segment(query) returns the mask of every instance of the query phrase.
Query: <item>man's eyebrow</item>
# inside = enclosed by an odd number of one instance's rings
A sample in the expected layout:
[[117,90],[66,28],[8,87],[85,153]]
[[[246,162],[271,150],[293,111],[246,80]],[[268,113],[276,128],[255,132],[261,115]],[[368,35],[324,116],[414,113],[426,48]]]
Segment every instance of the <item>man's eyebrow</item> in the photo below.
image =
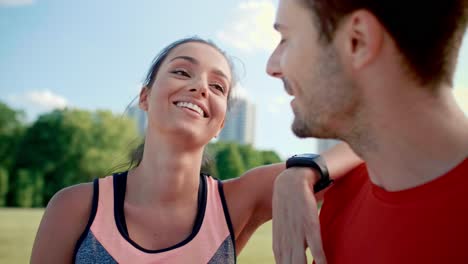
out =
[[170,60],[171,62],[177,59],[181,59],[186,60],[194,64],[198,65],[199,63],[200,62],[196,59],[192,57],[188,56],[179,56],[175,57]]

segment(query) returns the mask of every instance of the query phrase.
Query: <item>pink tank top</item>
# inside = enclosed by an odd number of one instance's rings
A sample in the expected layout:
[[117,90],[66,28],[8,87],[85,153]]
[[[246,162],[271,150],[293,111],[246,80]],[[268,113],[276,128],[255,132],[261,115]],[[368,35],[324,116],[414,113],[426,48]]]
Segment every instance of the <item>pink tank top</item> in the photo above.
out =
[[222,182],[202,173],[200,181],[198,204],[198,212],[192,232],[186,239],[168,248],[155,250],[148,250],[143,248],[130,239],[126,226],[123,211],[123,203],[125,195],[126,177],[126,172],[94,181],[93,206],[88,225],[77,243],[75,251],[75,263],[236,263],[235,243],[232,226],[224,196]]

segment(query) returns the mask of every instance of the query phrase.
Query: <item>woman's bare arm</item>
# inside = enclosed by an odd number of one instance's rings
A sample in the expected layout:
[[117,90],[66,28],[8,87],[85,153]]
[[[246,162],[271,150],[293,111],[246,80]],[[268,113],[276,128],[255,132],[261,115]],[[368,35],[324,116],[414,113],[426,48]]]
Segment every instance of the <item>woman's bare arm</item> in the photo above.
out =
[[[312,186],[316,182],[303,168],[291,168],[282,172],[276,179],[275,184],[273,198],[273,248],[275,255],[275,259],[277,263],[306,263],[305,249],[308,245],[316,264],[327,263],[323,249],[319,219],[317,202],[323,198],[323,192],[314,195]],[[348,146],[343,143],[331,149],[324,154],[332,178],[337,179],[345,175],[363,162]]]
[[[248,240],[253,233],[259,226],[272,218],[272,200],[274,183],[277,178],[285,169],[285,163],[276,164],[258,167],[248,171],[239,178],[229,180],[224,182],[224,188],[236,239],[236,247],[238,254],[242,249]],[[328,166],[331,179],[337,179],[343,176],[357,166],[362,163],[361,159],[344,143],[340,143],[322,154]],[[306,186],[313,186],[319,177],[318,172],[312,169],[306,168],[299,168],[300,173],[296,175],[289,175],[283,180],[300,181]],[[323,197],[322,192],[316,195],[318,200]]]
[[33,247],[30,262],[34,264],[39,263],[73,263],[73,256],[76,243],[86,226],[91,209],[92,197],[92,183],[87,183],[74,186],[64,189],[55,194],[48,204],[40,224]]

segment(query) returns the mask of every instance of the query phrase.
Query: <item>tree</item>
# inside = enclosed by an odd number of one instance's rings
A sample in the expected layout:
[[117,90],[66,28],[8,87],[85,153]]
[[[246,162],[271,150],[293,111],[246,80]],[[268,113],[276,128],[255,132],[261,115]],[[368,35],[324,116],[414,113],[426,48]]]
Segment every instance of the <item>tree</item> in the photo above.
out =
[[17,172],[15,179],[15,184],[14,201],[16,201],[16,206],[23,207],[38,207],[43,205],[43,197],[42,193],[43,185],[43,177],[36,171],[26,169],[22,169]]
[[9,188],[8,179],[8,171],[4,168],[0,166],[0,206],[5,206],[6,204],[6,196]]
[[14,160],[14,154],[17,148],[17,146],[21,138],[22,133],[24,130],[24,123],[23,125],[24,113],[21,111],[15,110],[9,107],[5,104],[0,101],[0,165],[9,170]]
[[56,110],[40,116],[25,133],[17,154],[12,178],[11,189],[8,196],[11,205],[22,206],[44,206],[57,191],[67,186],[90,181],[94,178],[108,174],[110,170],[118,161],[118,157],[124,157],[120,160],[127,160],[131,147],[129,143],[134,142],[138,137],[134,122],[126,118],[114,115],[108,111],[102,111],[92,112],[83,110],[65,109],[63,110]]
[[24,127],[23,126],[24,116],[24,112],[13,109],[4,103],[0,101],[0,135],[9,134],[13,134],[17,132],[18,128]]
[[218,173],[217,168],[215,157],[215,153],[217,152],[217,145],[212,143],[211,143],[206,146],[204,151],[202,164],[201,171],[201,172],[205,173],[214,177],[217,177]]
[[263,158],[260,152],[256,150],[250,145],[239,145],[238,148],[243,161],[243,163],[245,166],[245,170],[247,170],[263,165]]
[[[218,174],[214,173],[210,175],[219,175],[219,179],[227,179],[239,176],[247,170],[263,165],[281,162],[281,160],[277,154],[273,151],[260,151],[255,149],[250,145],[241,145],[231,142],[217,142],[215,143],[210,143],[207,147],[206,151],[213,157],[215,157],[216,163],[216,168],[219,173]],[[208,166],[208,172],[210,169]]]
[[24,113],[20,111],[11,108],[0,100],[0,206],[5,206],[7,203],[7,194],[9,190],[9,178],[11,174],[10,172],[12,168],[20,140],[21,140],[24,129]]
[[261,151],[262,161],[263,159],[263,165],[267,165],[269,164],[281,162],[281,159],[276,152],[272,151]]
[[227,143],[225,147],[220,150],[219,151],[216,156],[216,165],[218,173],[218,178],[223,180],[232,178],[240,176],[245,170],[243,162],[238,149],[235,144],[231,143]]

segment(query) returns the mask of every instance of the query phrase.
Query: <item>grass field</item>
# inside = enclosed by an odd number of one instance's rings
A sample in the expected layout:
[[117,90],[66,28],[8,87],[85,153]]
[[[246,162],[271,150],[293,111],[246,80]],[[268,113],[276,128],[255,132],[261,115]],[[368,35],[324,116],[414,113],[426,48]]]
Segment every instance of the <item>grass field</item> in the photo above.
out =
[[43,209],[20,209],[0,208],[0,263],[29,263],[29,259],[32,246],[37,229],[38,226],[43,213]]
[[[0,263],[28,263],[35,234],[43,213],[43,209],[24,209],[0,208]],[[274,263],[274,259],[271,247],[271,221],[259,228],[253,236],[246,247],[242,252],[238,259],[238,263],[243,264],[251,264]]]

